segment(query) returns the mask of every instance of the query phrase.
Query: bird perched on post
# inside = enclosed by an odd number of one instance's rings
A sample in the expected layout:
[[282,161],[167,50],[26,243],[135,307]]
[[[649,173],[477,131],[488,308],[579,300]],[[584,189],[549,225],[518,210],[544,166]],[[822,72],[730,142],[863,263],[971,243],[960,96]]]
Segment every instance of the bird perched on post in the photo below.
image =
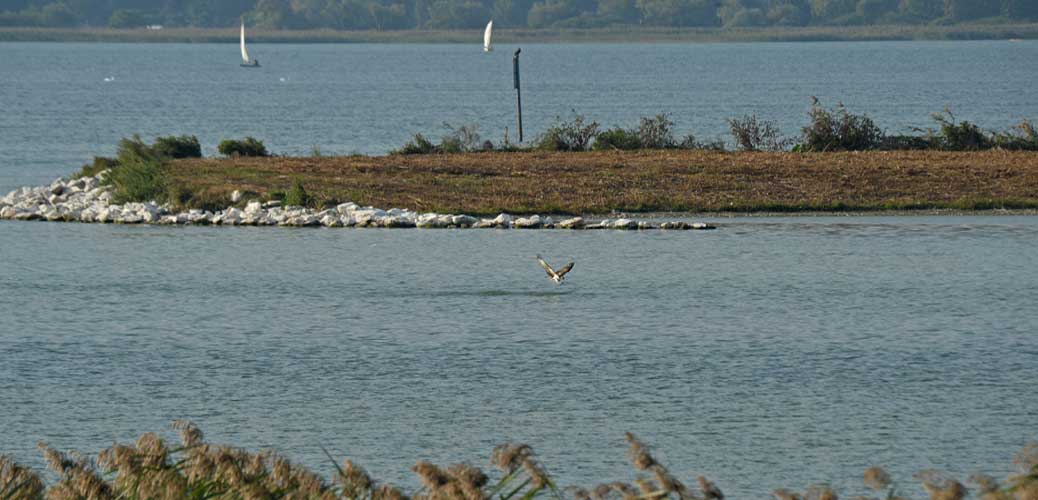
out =
[[543,259],[539,254],[536,258],[551,280],[558,284],[561,284],[566,274],[573,268],[574,264],[572,261],[557,271],[546,262]]

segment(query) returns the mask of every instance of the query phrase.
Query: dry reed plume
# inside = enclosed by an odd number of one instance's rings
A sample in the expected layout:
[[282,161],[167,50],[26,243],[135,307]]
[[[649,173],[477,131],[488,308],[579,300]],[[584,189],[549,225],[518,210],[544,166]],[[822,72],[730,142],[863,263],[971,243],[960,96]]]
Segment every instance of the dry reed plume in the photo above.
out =
[[[500,478],[493,482],[480,468],[464,463],[443,467],[421,460],[412,469],[423,486],[409,495],[389,484],[380,484],[352,461],[337,462],[329,456],[336,468],[331,478],[325,478],[271,451],[254,453],[238,448],[207,443],[198,427],[188,421],[176,421],[173,426],[179,433],[179,444],[172,446],[154,433],[145,433],[132,445],[116,444],[100,453],[92,460],[73,452],[62,452],[41,442],[45,460],[58,479],[48,487],[39,474],[0,455],[0,500],[131,499],[296,499],[435,500],[458,499],[468,500],[553,498],[722,500],[726,497],[714,483],[699,475],[694,486],[687,486],[653,456],[649,447],[628,432],[628,457],[637,474],[632,483],[618,481],[603,483],[588,489],[576,487],[560,489],[534,454],[530,445],[506,444],[494,448],[489,463],[500,471]],[[1038,500],[1038,443],[1030,443],[1013,460],[1019,471],[1002,483],[990,476],[975,473],[968,481],[972,489],[938,471],[926,470],[914,475],[932,500],[962,500],[971,494],[981,500]],[[903,499],[888,473],[875,465],[864,472],[863,484],[876,493],[876,498],[860,497],[856,500]],[[776,500],[838,500],[837,492],[826,485],[812,485],[802,492],[779,488],[771,493]]]

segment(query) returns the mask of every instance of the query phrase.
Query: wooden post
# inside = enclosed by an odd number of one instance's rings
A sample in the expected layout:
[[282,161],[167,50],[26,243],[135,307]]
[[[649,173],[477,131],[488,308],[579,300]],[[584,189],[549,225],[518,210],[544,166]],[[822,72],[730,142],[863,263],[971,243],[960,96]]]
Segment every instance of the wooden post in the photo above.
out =
[[521,103],[520,77],[519,68],[519,55],[522,49],[518,47],[513,56],[513,64],[514,86],[517,93],[517,106],[518,128],[519,143],[523,142],[522,110]]

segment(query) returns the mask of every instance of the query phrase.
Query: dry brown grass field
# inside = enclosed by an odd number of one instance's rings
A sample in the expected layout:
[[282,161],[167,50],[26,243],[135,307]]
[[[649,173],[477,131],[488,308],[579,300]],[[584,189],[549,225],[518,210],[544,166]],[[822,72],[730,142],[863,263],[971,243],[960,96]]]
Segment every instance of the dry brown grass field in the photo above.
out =
[[235,189],[265,200],[284,192],[298,179],[318,204],[327,205],[346,201],[386,208],[397,207],[423,211],[485,215],[503,212],[516,213],[603,214],[613,212],[783,212],[948,209],[970,210],[1038,208],[1038,153],[994,150],[977,152],[887,151],[824,153],[721,152],[697,150],[654,150],[644,151],[488,153],[293,158],[284,157],[177,160],[166,166],[172,190],[181,193],[186,205],[200,207],[228,207],[230,194]]

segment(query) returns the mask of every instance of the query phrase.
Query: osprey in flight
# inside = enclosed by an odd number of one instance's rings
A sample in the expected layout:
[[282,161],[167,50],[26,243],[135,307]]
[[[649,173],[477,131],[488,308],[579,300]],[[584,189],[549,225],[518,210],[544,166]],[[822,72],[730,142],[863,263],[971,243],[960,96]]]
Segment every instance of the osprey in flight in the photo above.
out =
[[551,280],[558,284],[561,284],[565,276],[573,267],[574,263],[570,262],[565,266],[557,271],[542,259],[540,255],[537,255],[537,260],[544,269]]

